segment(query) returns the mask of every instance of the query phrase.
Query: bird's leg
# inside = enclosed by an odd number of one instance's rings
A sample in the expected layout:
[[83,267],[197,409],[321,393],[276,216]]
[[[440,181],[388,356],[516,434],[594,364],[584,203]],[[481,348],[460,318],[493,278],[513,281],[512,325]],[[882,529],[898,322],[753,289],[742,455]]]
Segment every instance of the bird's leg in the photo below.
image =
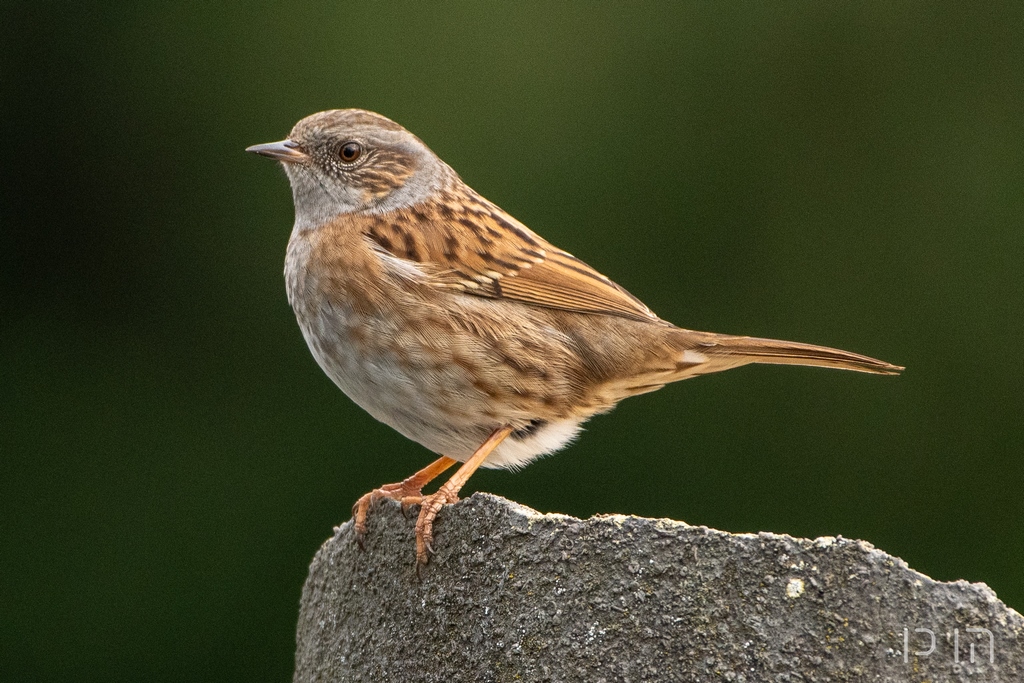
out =
[[459,501],[458,493],[470,477],[491,453],[513,430],[509,425],[495,430],[488,438],[460,468],[433,494],[422,497],[420,512],[415,526],[417,569],[429,561],[429,556],[432,552],[433,522],[442,506]]
[[399,483],[386,484],[360,497],[353,506],[354,529],[356,542],[362,547],[366,529],[366,519],[369,508],[378,500],[382,498],[389,498],[397,500],[402,504],[403,512],[408,505],[418,503],[423,499],[422,490],[425,485],[455,464],[456,460],[443,456],[432,463]]

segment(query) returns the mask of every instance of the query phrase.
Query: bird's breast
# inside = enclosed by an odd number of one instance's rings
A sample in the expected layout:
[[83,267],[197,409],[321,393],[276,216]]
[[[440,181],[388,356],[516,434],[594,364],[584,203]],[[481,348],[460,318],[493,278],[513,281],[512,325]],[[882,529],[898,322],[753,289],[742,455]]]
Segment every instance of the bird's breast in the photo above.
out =
[[501,338],[491,329],[502,304],[491,300],[463,297],[462,310],[453,310],[449,292],[431,294],[409,284],[406,272],[387,273],[361,262],[355,245],[347,250],[323,245],[321,236],[298,232],[290,239],[284,272],[289,299],[308,347],[322,369],[346,395],[375,418],[431,450],[459,460],[467,459],[496,427],[510,423],[518,430],[492,454],[485,467],[516,467],[565,445],[577,432],[583,416],[566,413],[567,393],[574,390],[565,370],[566,351],[553,330],[523,330],[523,334]]

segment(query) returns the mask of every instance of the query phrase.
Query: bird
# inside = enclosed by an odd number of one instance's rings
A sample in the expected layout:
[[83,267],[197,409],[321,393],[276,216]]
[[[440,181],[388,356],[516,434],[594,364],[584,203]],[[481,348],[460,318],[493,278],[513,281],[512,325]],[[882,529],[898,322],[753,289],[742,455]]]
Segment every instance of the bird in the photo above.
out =
[[[334,109],[301,118],[284,140],[248,147],[246,151],[281,162],[292,188],[295,217],[286,252],[284,274],[288,299],[309,349],[322,370],[349,398],[375,418],[438,455],[438,459],[399,483],[382,485],[359,498],[353,507],[354,536],[363,547],[368,512],[376,501],[387,497],[419,508],[415,529],[417,572],[433,554],[434,522],[443,506],[457,502],[460,490],[478,467],[515,469],[571,443],[587,419],[612,409],[620,400],[659,389],[669,383],[755,363],[815,366],[894,376],[905,368],[866,356],[819,345],[683,329],[662,319],[628,291],[581,260],[555,246],[472,189],[418,137],[385,116],[363,109]],[[461,466],[433,494],[423,494],[424,486],[459,462]]]

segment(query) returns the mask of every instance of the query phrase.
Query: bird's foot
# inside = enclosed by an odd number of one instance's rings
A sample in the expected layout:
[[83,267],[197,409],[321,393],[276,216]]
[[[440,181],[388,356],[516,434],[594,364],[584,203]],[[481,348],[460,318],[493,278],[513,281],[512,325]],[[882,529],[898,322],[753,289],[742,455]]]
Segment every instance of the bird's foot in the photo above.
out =
[[369,509],[380,499],[389,498],[400,502],[403,514],[405,514],[409,506],[420,503],[425,498],[421,494],[421,489],[412,489],[404,483],[386,484],[360,497],[353,506],[354,529],[355,539],[361,548],[365,548],[364,542],[367,529],[366,520]]
[[363,548],[366,531],[366,519],[370,507],[382,498],[388,498],[399,501],[404,515],[409,506],[420,503],[424,498],[422,491],[423,487],[438,475],[456,462],[451,459],[443,456],[418,472],[399,483],[386,484],[360,497],[353,506],[354,532],[356,542]]
[[457,503],[460,499],[453,487],[446,483],[436,493],[421,497],[420,510],[415,527],[416,547],[416,566],[418,575],[420,568],[427,564],[433,552],[433,524],[438,513],[445,505]]

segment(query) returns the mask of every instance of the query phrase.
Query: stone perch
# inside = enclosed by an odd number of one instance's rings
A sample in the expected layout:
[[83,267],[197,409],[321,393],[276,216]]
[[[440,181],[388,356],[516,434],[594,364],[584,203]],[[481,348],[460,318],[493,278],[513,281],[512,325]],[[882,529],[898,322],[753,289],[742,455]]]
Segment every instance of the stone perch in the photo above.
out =
[[1024,682],[1024,617],[1002,604],[985,584],[935,582],[867,543],[839,538],[800,539],[767,533],[736,535],[670,520],[606,515],[583,520],[561,515],[545,515],[493,495],[476,494],[439,514],[433,558],[418,580],[414,567],[413,520],[404,518],[397,503],[385,500],[372,510],[364,553],[353,542],[351,521],[338,528],[315,556],[303,591],[298,625],[295,681],[437,682],[572,681],[732,681],[736,682],[819,681],[923,682],[927,681]]

